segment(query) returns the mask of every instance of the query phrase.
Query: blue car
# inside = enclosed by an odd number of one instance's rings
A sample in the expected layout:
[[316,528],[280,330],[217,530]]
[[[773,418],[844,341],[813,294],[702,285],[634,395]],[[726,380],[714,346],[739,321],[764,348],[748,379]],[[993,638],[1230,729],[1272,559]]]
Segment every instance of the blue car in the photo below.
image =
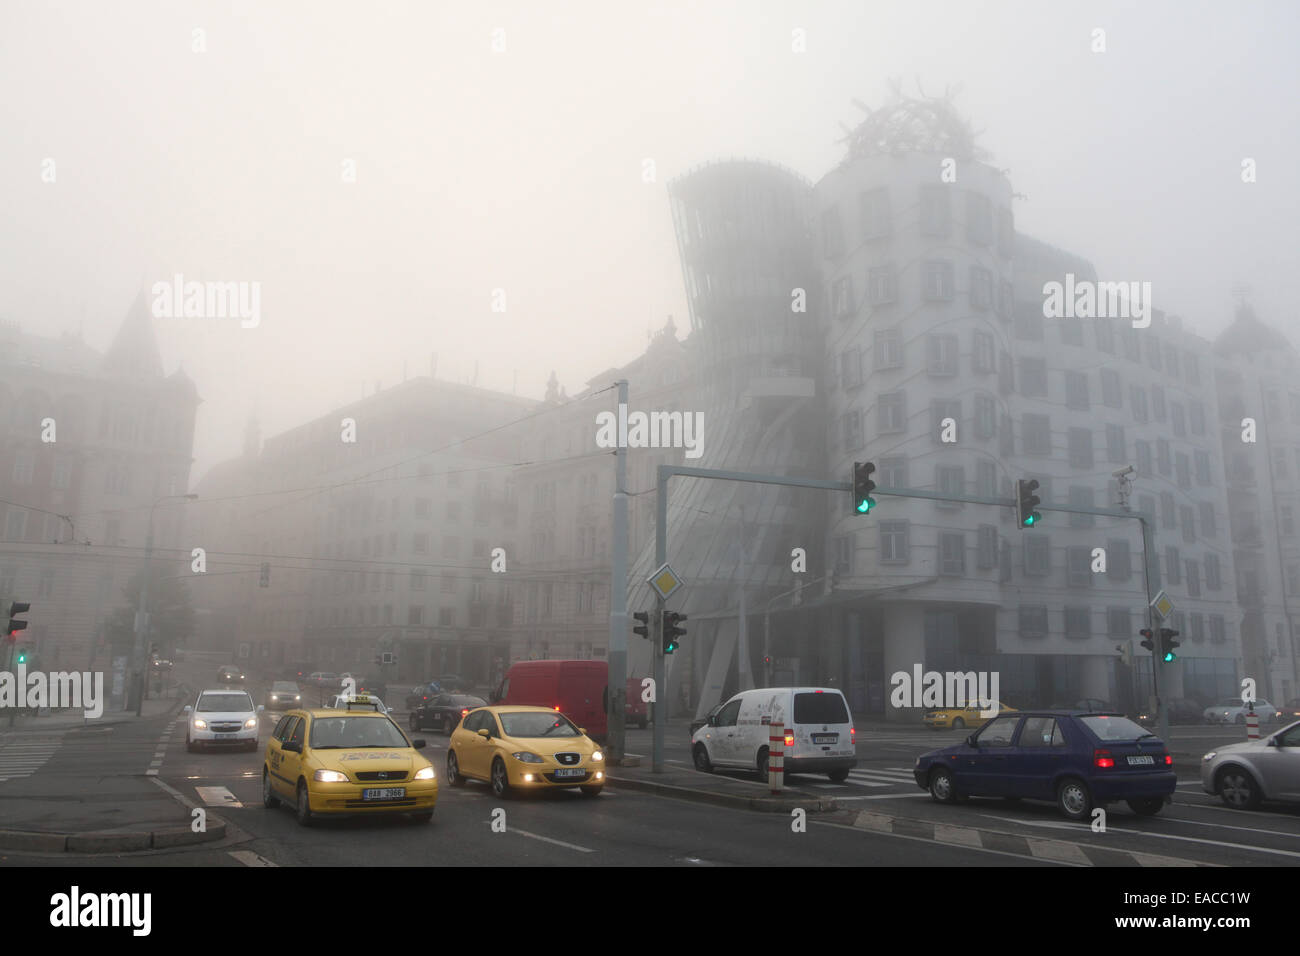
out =
[[1122,800],[1138,815],[1154,815],[1170,800],[1177,784],[1171,757],[1165,744],[1155,735],[1122,715],[1072,710],[1030,710],[994,717],[959,745],[935,750],[918,757],[914,769],[915,782],[939,803],[959,803],[972,796],[1054,801],[1063,814],[1073,820],[1088,820],[1094,807]]

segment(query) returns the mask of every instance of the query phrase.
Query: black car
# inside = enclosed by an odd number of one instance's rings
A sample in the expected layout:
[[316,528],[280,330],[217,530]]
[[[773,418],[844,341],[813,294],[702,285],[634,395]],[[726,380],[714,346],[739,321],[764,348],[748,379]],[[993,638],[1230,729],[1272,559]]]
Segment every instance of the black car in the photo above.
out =
[[414,712],[417,707],[424,704],[443,693],[442,687],[435,681],[431,681],[415,687],[405,696],[405,709],[410,712]]
[[970,797],[998,797],[1009,800],[1028,799],[1052,801],[1070,820],[1087,821],[1094,807],[1122,800],[1139,816],[1157,814],[1171,798],[1177,783],[1168,747],[1156,736],[1122,715],[1069,711],[1032,710],[996,716],[960,745],[932,751],[917,758],[914,769],[915,782],[939,803],[960,803]]
[[474,709],[486,706],[488,702],[477,696],[460,694],[438,694],[437,696],[422,702],[412,709],[409,720],[412,731],[420,731],[426,726],[440,727],[449,737],[466,713]]
[[[1198,724],[1202,722],[1204,707],[1195,700],[1184,698],[1173,698],[1165,701],[1168,711],[1170,724]],[[1154,709],[1146,709],[1139,713],[1136,718],[1138,722],[1146,726],[1152,726],[1158,722],[1158,715]]]

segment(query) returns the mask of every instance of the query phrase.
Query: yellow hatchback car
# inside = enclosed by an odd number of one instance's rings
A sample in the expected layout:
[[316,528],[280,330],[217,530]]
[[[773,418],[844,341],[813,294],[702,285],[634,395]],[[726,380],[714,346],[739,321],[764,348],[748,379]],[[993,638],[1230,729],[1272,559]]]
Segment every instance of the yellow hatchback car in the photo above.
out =
[[561,713],[544,707],[498,705],[475,709],[465,716],[450,737],[446,768],[448,783],[462,787],[470,778],[488,782],[495,796],[504,798],[517,791],[580,787],[582,794],[589,796],[600,795],[605,781],[604,755],[600,747]]
[[926,712],[922,722],[932,729],[951,729],[960,730],[969,727],[978,728],[998,714],[1014,713],[1018,711],[999,701],[993,701],[990,709],[995,712],[987,717],[982,715],[983,708],[977,703],[971,706],[956,708],[942,708]]
[[419,823],[431,821],[438,794],[438,784],[433,764],[416,752],[425,746],[424,739],[409,740],[389,716],[374,709],[363,695],[348,702],[347,709],[291,710],[281,718],[266,746],[262,781],[264,806],[271,810],[284,801],[294,804],[299,824],[309,827],[319,816],[397,812],[410,813]]

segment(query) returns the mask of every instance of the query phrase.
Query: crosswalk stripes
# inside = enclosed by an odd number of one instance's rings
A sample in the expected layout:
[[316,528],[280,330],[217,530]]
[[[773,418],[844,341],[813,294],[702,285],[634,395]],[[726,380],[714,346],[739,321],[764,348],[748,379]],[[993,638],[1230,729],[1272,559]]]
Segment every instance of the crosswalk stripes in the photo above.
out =
[[820,783],[811,785],[818,789],[839,789],[853,785],[871,788],[884,788],[902,785],[915,787],[915,779],[911,770],[906,768],[891,767],[866,770],[856,769],[849,771],[848,779],[843,783]]
[[62,743],[62,735],[40,735],[38,736],[13,736],[0,743],[0,782],[27,777],[34,773],[49,760]]

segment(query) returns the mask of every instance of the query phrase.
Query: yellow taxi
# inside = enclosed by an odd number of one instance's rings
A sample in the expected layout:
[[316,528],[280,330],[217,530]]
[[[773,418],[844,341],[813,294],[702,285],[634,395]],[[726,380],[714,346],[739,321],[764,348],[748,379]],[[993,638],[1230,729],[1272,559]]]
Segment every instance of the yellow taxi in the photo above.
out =
[[462,786],[470,779],[488,782],[495,796],[504,798],[518,791],[579,787],[584,795],[595,796],[601,793],[605,780],[604,754],[599,746],[560,712],[545,707],[498,705],[470,710],[450,737],[446,766],[447,780],[453,786]]
[[366,695],[359,695],[346,701],[343,709],[292,710],[284,715],[275,727],[266,747],[262,777],[264,806],[271,810],[284,801],[294,805],[299,823],[308,827],[319,817],[329,815],[405,812],[421,823],[431,821],[439,788],[433,764],[416,752],[426,746],[423,739],[410,740],[386,713],[380,712]]
[[[999,701],[993,701],[987,711],[976,702],[969,706],[957,708],[942,708],[926,712],[922,722],[933,730],[948,729],[960,730],[969,727],[979,727],[994,716],[1005,713],[1015,713],[1017,710]],[[986,716],[982,715],[988,711],[993,711]]]

